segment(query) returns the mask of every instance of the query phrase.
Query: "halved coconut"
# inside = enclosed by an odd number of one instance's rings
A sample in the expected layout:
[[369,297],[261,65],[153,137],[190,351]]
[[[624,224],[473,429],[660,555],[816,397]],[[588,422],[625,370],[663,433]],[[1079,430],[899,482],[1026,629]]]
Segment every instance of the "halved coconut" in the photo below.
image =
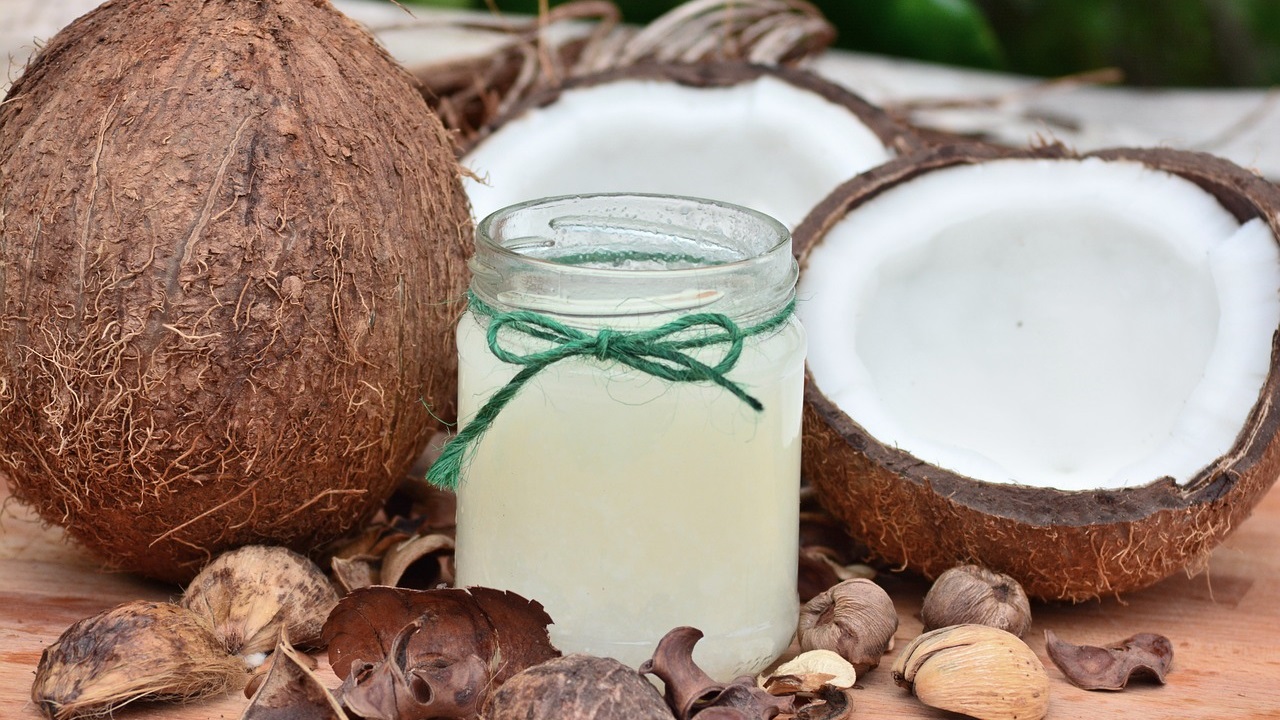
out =
[[844,89],[805,71],[730,63],[635,66],[575,80],[520,107],[500,121],[465,154],[463,161],[478,177],[466,186],[477,219],[505,206],[540,197],[590,192],[644,192],[706,197],[747,206],[766,213],[792,227],[838,184],[917,145],[912,134],[882,111]]
[[795,232],[801,264],[800,313],[811,338],[803,468],[824,502],[880,558],[935,576],[957,563],[974,562],[1014,576],[1036,597],[1077,600],[1141,588],[1184,568],[1199,569],[1210,550],[1244,519],[1280,473],[1276,328],[1280,327],[1280,190],[1228,161],[1173,150],[1112,150],[1077,158],[1056,147],[1019,151],[952,146],[890,162],[837,189]]

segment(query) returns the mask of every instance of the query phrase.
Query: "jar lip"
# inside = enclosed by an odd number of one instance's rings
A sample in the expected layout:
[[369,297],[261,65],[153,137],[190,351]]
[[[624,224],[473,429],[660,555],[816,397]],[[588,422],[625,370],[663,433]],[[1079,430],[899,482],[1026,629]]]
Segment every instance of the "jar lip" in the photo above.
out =
[[[476,251],[492,253],[508,260],[554,269],[558,273],[594,275],[603,273],[613,277],[651,277],[659,272],[667,277],[729,271],[744,268],[772,257],[780,251],[790,255],[792,239],[790,230],[775,218],[755,209],[723,201],[702,197],[656,193],[628,192],[607,192],[558,195],[532,199],[501,208],[482,219],[476,226]],[[777,237],[777,242],[758,252],[737,259],[678,268],[622,268],[566,263],[527,254],[495,240],[492,228],[497,222],[526,210],[584,201],[605,200],[610,199],[624,200],[633,199],[643,202],[662,203],[684,203],[697,207],[713,207],[747,216]]]

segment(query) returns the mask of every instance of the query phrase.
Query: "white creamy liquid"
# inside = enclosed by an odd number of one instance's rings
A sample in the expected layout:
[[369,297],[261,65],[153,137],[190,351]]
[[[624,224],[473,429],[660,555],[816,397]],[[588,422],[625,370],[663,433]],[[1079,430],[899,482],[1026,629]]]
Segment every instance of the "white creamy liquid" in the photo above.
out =
[[[458,494],[457,579],[459,586],[485,586],[512,590],[542,603],[554,621],[550,638],[561,651],[611,656],[635,667],[650,657],[658,640],[672,628],[688,624],[705,632],[693,657],[712,677],[723,681],[762,669],[789,645],[797,620],[798,491],[804,348],[804,332],[793,322],[776,333],[746,339],[741,359],[729,376],[765,405],[759,414],[724,389],[709,383],[674,383],[593,359],[570,358],[542,370],[501,412],[464,467]],[[468,313],[459,325],[459,412],[465,423],[519,368],[495,359],[487,345],[484,321]],[[695,356],[714,365],[723,347],[698,350]]]

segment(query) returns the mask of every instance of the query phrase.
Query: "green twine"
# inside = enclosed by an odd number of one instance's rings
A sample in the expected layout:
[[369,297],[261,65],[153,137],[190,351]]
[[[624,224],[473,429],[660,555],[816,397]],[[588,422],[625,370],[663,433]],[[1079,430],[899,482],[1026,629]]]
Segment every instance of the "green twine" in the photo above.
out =
[[[756,325],[742,330],[727,315],[716,313],[692,313],[653,329],[635,332],[622,332],[606,328],[592,334],[565,325],[545,315],[530,311],[498,312],[469,292],[468,297],[470,310],[489,318],[487,340],[490,351],[503,362],[524,366],[512,379],[489,398],[471,421],[445,445],[441,454],[427,473],[427,480],[436,487],[451,490],[456,489],[465,459],[505,406],[528,381],[548,366],[570,357],[594,358],[601,362],[616,362],[653,376],[674,382],[710,382],[721,387],[759,413],[764,405],[725,375],[737,364],[745,338],[774,330],[789,320],[795,309],[794,298],[777,314]],[[505,329],[512,330],[552,344],[548,349],[524,354],[513,353],[500,345],[499,334]],[[714,365],[707,365],[686,354],[686,350],[728,344],[724,357]],[[679,336],[683,332],[699,328],[708,331],[695,336]]]

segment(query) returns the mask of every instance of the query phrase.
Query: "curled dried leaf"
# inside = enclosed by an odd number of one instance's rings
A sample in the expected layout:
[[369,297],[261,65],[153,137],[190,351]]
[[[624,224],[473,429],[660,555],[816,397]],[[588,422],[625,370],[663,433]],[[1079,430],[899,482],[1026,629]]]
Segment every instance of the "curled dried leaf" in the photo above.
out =
[[222,693],[240,686],[247,676],[242,660],[229,654],[200,618],[179,605],[135,600],[73,624],[41,655],[31,693],[32,700],[46,717],[59,720],[85,715],[109,714],[116,708],[139,699],[186,700]]
[[573,654],[536,665],[513,676],[490,696],[483,715],[488,720],[564,720],[569,717],[578,720],[673,720],[673,715],[654,686],[634,670],[613,659],[580,654]]
[[840,554],[830,548],[822,546],[804,546],[800,547],[798,574],[798,591],[801,602],[806,602],[842,581],[852,579],[873,579],[877,572],[866,564],[841,564],[838,559]]
[[698,715],[699,720],[755,720],[751,716],[741,709],[723,706],[713,706],[700,711]]
[[1050,658],[1072,684],[1087,690],[1122,690],[1132,678],[1151,678],[1163,685],[1173,659],[1172,643],[1164,636],[1151,633],[1141,633],[1104,647],[1071,644],[1060,639],[1050,630],[1045,630],[1046,648]]
[[698,708],[705,707],[724,689],[725,685],[714,680],[698,667],[692,657],[693,648],[704,634],[696,628],[684,626],[669,631],[659,642],[652,657],[641,665],[638,671],[642,674],[652,674],[663,682],[666,701],[679,720],[688,720]]
[[[248,681],[243,690],[245,697],[251,699],[255,695],[270,672],[278,654],[274,651],[265,656],[262,663],[251,669]],[[294,660],[306,666],[308,670],[315,671],[318,667],[318,661],[311,655],[303,653],[295,653]],[[280,648],[278,643],[277,650]]]
[[818,689],[808,703],[797,709],[795,720],[848,720],[853,717],[853,704],[851,695],[852,689],[843,689],[829,685],[825,685]]
[[261,678],[240,720],[347,720],[347,715],[335,698],[314,673],[316,664],[314,659],[297,651],[282,634],[272,655],[266,673]]
[[883,654],[890,648],[898,625],[898,615],[891,599],[886,592],[870,580],[860,578],[843,581],[814,597],[802,607],[797,631],[800,647],[803,651],[823,649],[834,651],[849,661],[860,675],[877,667]]
[[821,506],[812,487],[805,486],[801,488],[799,523],[799,545],[803,548],[808,547],[821,548],[828,553],[833,561],[842,565],[852,563],[860,557],[855,550],[856,543],[849,535],[844,525]]
[[742,712],[750,720],[765,720],[794,708],[789,698],[774,697],[757,685],[755,679],[749,676],[740,677],[727,684],[717,682],[711,678],[692,660],[693,647],[704,635],[699,629],[685,626],[672,629],[660,640],[651,659],[644,662],[639,669],[640,674],[652,674],[664,683],[666,701],[678,720],[688,720],[696,714],[700,719],[712,707],[731,708]]
[[204,619],[230,654],[244,656],[271,651],[283,628],[291,644],[310,645],[317,641],[326,618],[338,601],[337,593],[320,568],[305,557],[286,548],[270,546],[247,546],[223,554],[203,569],[186,589],[180,604]]
[[[380,521],[368,525],[359,534],[334,544],[329,550],[331,567],[336,583],[345,593],[374,585],[399,586],[424,589],[450,585],[454,582],[453,562],[456,504],[453,494],[438,490],[414,479],[403,484],[389,500]],[[406,514],[393,514],[395,510]]]
[[348,594],[355,590],[379,584],[380,573],[378,567],[368,559],[360,558],[347,558],[335,556],[331,559],[330,564],[332,574],[336,583],[343,594]]
[[356,560],[364,560],[376,563],[384,556],[388,549],[412,536],[412,530],[402,528],[402,518],[389,522],[384,520],[366,525],[357,535],[346,538],[336,543],[329,552],[333,559]]
[[430,587],[440,584],[450,585],[453,580],[450,564],[447,560],[452,557],[455,545],[452,537],[442,534],[414,535],[395,545],[383,557],[380,569],[380,584],[392,586],[401,586],[407,570],[421,562],[429,567],[425,578],[420,578],[408,585],[412,587]]
[[[748,720],[768,720],[782,713],[791,713],[794,709],[794,701],[792,697],[777,697],[760,688],[752,676],[742,676],[727,685],[721,693],[712,699],[706,708],[733,708],[743,713]],[[697,716],[702,717],[702,711]]]
[[876,571],[868,565],[856,563],[856,559],[861,556],[855,551],[856,543],[848,534],[843,524],[822,507],[812,487],[804,485],[800,492],[799,537],[800,550],[798,588],[801,603],[807,602],[817,595],[844,580],[859,578],[874,579]]

